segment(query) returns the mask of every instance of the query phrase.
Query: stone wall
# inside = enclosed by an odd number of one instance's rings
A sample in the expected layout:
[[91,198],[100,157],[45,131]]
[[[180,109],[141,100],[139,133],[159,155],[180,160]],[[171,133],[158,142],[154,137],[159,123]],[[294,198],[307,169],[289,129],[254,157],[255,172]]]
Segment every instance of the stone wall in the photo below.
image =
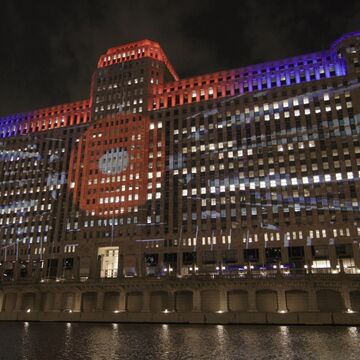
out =
[[169,277],[146,279],[137,278],[109,279],[102,281],[71,282],[11,283],[2,283],[0,289],[0,320],[39,321],[93,321],[116,322],[222,323],[310,324],[343,324],[360,325],[360,276],[354,275],[338,274],[334,275],[276,276],[263,278],[245,277],[241,278],[221,277],[214,278],[197,276],[186,278]]

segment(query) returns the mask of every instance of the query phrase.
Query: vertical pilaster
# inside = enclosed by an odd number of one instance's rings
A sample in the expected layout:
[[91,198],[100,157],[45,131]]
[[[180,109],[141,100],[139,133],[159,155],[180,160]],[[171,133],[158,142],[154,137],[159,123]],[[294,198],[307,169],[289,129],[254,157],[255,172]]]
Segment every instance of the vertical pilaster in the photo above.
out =
[[15,307],[15,311],[21,311],[22,305],[22,294],[23,296],[22,292],[18,292],[17,294]]
[[2,259],[2,261],[0,261],[0,281],[2,280],[4,276],[5,267],[5,263]]
[[81,310],[82,293],[80,291],[76,291],[74,294],[74,300],[73,311],[76,312],[80,312]]
[[33,262],[31,259],[29,262],[28,260],[27,267],[27,277],[28,279],[32,279],[34,278],[33,275]]
[[96,303],[96,311],[103,311],[104,307],[104,291],[99,291],[97,292]]
[[341,291],[344,303],[345,309],[348,310],[352,310],[351,304],[350,293],[348,288],[344,286],[343,286]]
[[63,294],[62,292],[56,292],[54,295],[53,311],[60,311],[62,310],[62,306]]
[[61,256],[59,259],[58,257],[58,263],[56,275],[56,278],[61,279],[59,278],[63,278],[64,274],[63,275],[64,265],[64,260]]
[[264,247],[261,247],[257,250],[259,250],[259,264],[265,264],[266,262],[265,255],[265,251]]
[[177,254],[177,265],[176,263],[177,270],[176,268],[177,275],[181,276],[182,274],[183,261],[182,257],[182,253],[180,250]]
[[5,296],[3,292],[0,292],[0,312],[4,311],[3,310],[4,304],[4,300]]
[[150,310],[150,292],[146,290],[144,291],[143,292],[143,299],[142,312],[149,312]]
[[202,251],[197,251],[196,254],[196,264],[200,271],[201,271],[203,264],[203,255]]
[[281,262],[284,264],[289,263],[289,256],[288,247],[282,247],[281,252]]
[[93,256],[90,259],[90,271],[89,275],[90,279],[94,279],[96,280],[100,278],[101,262],[101,258],[100,254],[98,257],[97,252],[94,252]]
[[201,295],[200,290],[196,289],[194,290],[193,291],[193,312],[200,312],[201,310]]
[[335,246],[330,244],[328,248],[329,254],[330,265],[332,269],[336,269],[337,262],[336,251]]
[[39,291],[35,293],[34,307],[33,311],[40,311],[41,309],[41,305],[42,295],[40,291]]
[[168,294],[167,309],[170,311],[175,311],[176,307],[175,306],[175,295],[174,291],[169,291]]
[[125,312],[126,310],[126,294],[124,290],[121,290],[119,294],[119,298],[118,309],[120,312]]
[[312,258],[313,260],[312,255],[311,246],[306,245],[305,247],[304,245],[304,249],[305,265],[306,263],[309,267],[309,269],[311,269],[310,265],[312,264]]
[[164,253],[160,252],[158,256],[159,256],[158,263],[159,273],[162,273],[164,268]]
[[122,278],[123,276],[123,254],[120,254],[119,252],[118,259],[118,271],[117,276],[118,278]]
[[360,269],[360,254],[359,243],[358,241],[354,241],[353,244],[353,254],[355,267],[358,269]]
[[74,258],[74,261],[73,274],[72,274],[74,279],[77,281],[81,280],[80,279],[80,260],[79,256],[78,256]]
[[228,312],[228,294],[226,289],[221,289],[219,295],[219,311],[226,312]]
[[318,306],[316,293],[315,289],[311,288],[308,292],[308,310],[311,311],[318,311]]
[[255,312],[257,311],[256,298],[256,290],[252,288],[249,288],[248,291],[248,311],[251,312]]
[[278,307],[277,311],[280,312],[286,312],[288,311],[286,301],[286,294],[284,289],[278,289],[277,292],[277,297]]
[[15,281],[19,280],[20,276],[20,265],[18,261],[17,261],[15,262],[14,263],[13,274],[13,278]]

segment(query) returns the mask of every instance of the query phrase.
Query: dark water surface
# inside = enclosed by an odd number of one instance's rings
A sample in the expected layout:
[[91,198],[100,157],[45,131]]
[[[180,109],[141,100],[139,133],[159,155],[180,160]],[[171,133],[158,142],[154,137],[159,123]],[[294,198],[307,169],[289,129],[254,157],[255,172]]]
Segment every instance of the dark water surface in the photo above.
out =
[[218,325],[173,325],[151,324],[102,324],[66,323],[9,323],[0,323],[0,359],[27,359],[31,360],[80,359],[104,360],[123,359],[167,359],[171,360],[190,359],[222,360],[231,359],[333,359],[360,360],[360,328],[352,327],[315,327]]

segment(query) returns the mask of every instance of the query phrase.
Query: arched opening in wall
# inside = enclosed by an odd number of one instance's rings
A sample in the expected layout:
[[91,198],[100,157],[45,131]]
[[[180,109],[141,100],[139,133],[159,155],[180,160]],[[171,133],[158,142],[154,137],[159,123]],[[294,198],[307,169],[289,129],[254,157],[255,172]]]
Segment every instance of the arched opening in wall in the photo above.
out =
[[143,303],[143,293],[141,292],[130,292],[126,294],[126,310],[129,312],[140,312],[142,311]]
[[286,294],[286,299],[287,309],[291,312],[297,312],[308,311],[309,308],[308,303],[308,294],[306,291],[300,290],[288,290],[290,291],[286,291],[285,296]]
[[163,291],[155,291],[150,293],[150,311],[153,312],[159,312],[167,310],[173,310],[169,308],[170,304],[169,303],[169,296],[167,292]]
[[72,292],[65,292],[62,297],[61,311],[72,310],[73,310],[74,306],[74,304],[75,294]]
[[350,295],[351,309],[355,311],[360,311],[360,291],[353,291],[349,293],[351,294]]
[[318,308],[320,311],[329,312],[340,312],[344,310],[345,308],[343,299],[340,292],[335,290],[327,289],[323,289],[325,290],[320,290],[316,292]]
[[193,295],[192,291],[179,291],[175,293],[175,310],[178,312],[191,312],[193,308]]
[[92,312],[96,310],[96,302],[97,296],[96,292],[86,292],[82,294],[81,305],[81,311],[84,312]]
[[15,293],[6,293],[5,296],[4,303],[3,307],[5,312],[11,312],[15,310],[16,306],[17,295],[18,296],[22,296]]
[[278,308],[277,297],[277,292],[272,290],[260,290],[256,292],[256,300],[257,310],[263,312],[276,312]]
[[244,312],[248,310],[248,295],[247,291],[241,290],[233,290],[228,292],[228,303],[229,311],[238,312],[244,311],[242,312]]
[[35,307],[36,295],[36,294],[32,292],[30,293],[24,293],[22,297],[21,308],[21,310],[25,311],[29,310],[33,311]]
[[105,292],[104,297],[104,311],[118,311],[119,309],[120,293],[118,292]]
[[219,311],[220,307],[220,294],[218,290],[204,290],[202,291],[201,292],[201,310],[204,312],[214,312]]

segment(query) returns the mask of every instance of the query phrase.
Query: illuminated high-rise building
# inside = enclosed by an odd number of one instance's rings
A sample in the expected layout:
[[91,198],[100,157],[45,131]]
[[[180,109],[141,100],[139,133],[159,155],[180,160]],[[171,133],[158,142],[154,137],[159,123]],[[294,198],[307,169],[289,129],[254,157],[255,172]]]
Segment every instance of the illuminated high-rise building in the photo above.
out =
[[314,272],[335,271],[342,266],[348,272],[360,272],[359,242],[360,238],[360,72],[359,59],[360,33],[352,33],[339,38],[325,51],[180,80],[158,42],[145,40],[111,48],[100,58],[91,82],[90,99],[0,118],[0,234],[1,278],[6,279],[34,279],[81,280],[130,276],[159,276],[171,274],[183,277],[192,274],[240,274],[250,269],[255,272],[271,271],[275,268],[290,272],[302,272],[311,267]]

